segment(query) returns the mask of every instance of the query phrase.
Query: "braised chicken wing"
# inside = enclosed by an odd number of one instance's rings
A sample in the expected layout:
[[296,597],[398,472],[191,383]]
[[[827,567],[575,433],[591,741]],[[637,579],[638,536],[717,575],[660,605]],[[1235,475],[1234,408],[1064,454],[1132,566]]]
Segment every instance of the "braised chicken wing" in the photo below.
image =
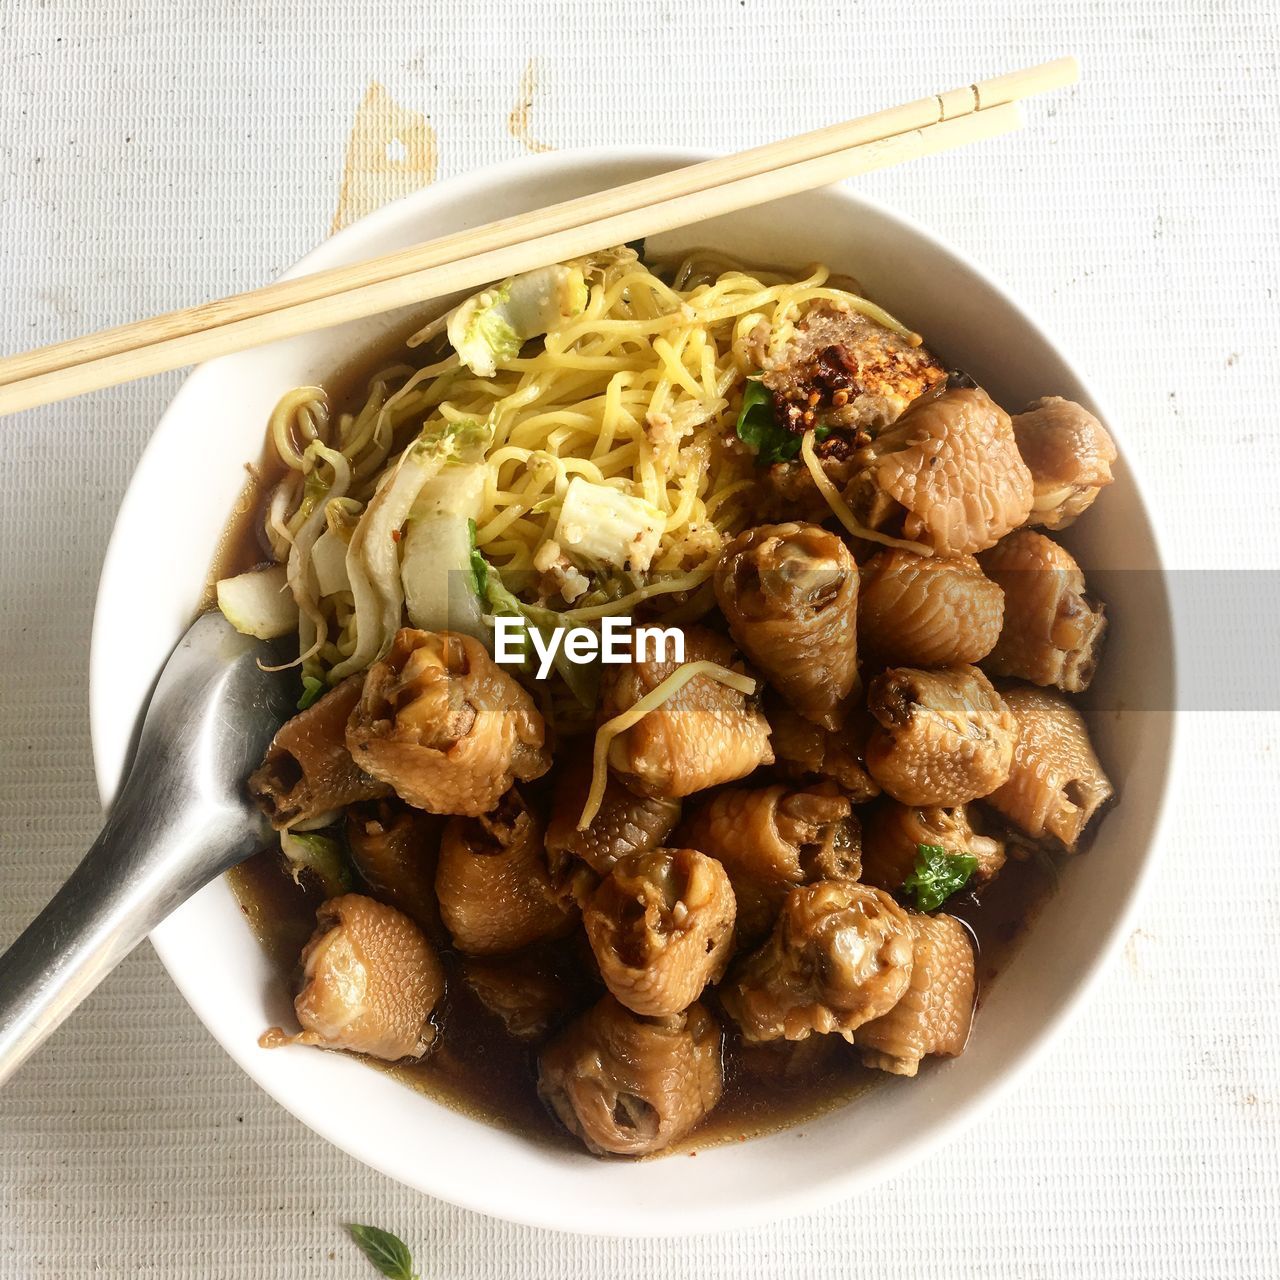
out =
[[860,825],[849,798],[830,782],[800,789],[779,785],[757,788],[735,787],[723,789],[697,807],[681,830],[688,843],[719,860],[730,878],[738,906],[737,938],[739,947],[753,947],[769,934],[790,889],[798,884],[827,880],[858,880],[860,868]]
[[362,693],[363,676],[350,677],[290,720],[275,734],[261,765],[248,779],[248,789],[277,830],[319,819],[351,803],[390,794],[390,786],[367,773],[353,760],[345,740],[346,724]]
[[1003,626],[998,640],[983,665],[990,674],[1024,679],[1040,685],[1053,685],[1072,693],[1086,690],[1095,671],[1106,623],[1103,605],[1086,594],[1084,576],[1069,551],[1035,530],[1023,529],[1010,535],[982,556],[983,571],[1003,589],[1006,603]]
[[618,860],[583,909],[583,922],[604,983],[618,1000],[637,1015],[660,1016],[681,1012],[700,996],[706,984],[718,981],[730,956],[734,936],[735,899],[728,875],[717,860],[691,848],[655,849]]
[[927,557],[892,548],[876,554],[863,565],[858,610],[858,635],[865,652],[888,664],[926,667],[977,663],[991,651],[999,638],[1004,612],[1004,597],[1000,586],[987,577],[973,556],[951,558]]
[[1032,477],[1017,448],[1010,417],[979,388],[960,387],[923,400],[871,441],[862,467],[844,494],[855,513],[869,528],[926,545],[937,555],[956,556],[981,552],[1026,521],[1033,501]]
[[[715,785],[736,780],[773,761],[768,726],[754,699],[709,677],[699,674],[632,726],[614,737],[608,749],[608,763],[618,778],[639,795],[682,797]],[[672,657],[666,656],[605,667],[601,682],[601,721],[606,721],[631,708],[681,666]],[[690,627],[685,630],[685,664],[707,660],[727,669],[742,670],[731,642],[706,628]]]
[[349,894],[326,900],[317,910],[316,929],[301,954],[302,984],[293,1004],[303,1032],[290,1036],[274,1027],[261,1038],[265,1048],[294,1043],[357,1052],[389,1061],[419,1058],[431,1047],[437,1032],[429,1018],[444,992],[445,978],[438,956],[418,927],[403,913],[363,895]]
[[683,1012],[658,1019],[640,1018],[608,994],[542,1050],[539,1059],[538,1091],[560,1121],[594,1153],[639,1156],[663,1150],[690,1132],[716,1105],[722,1093],[721,1030],[712,1015],[699,1003]]
[[552,763],[544,741],[544,723],[529,694],[491,659],[485,647],[470,636],[447,632],[434,633],[401,628],[384,658],[369,667],[362,694],[347,727],[347,746],[356,762],[411,804],[434,813],[476,816],[489,812],[514,782],[541,777]]
[[766,693],[765,704],[777,772],[782,776],[793,779],[830,779],[838,784],[855,805],[880,794],[880,786],[867,770],[865,762],[866,743],[874,724],[862,706],[851,708],[842,727],[836,730],[826,730],[803,717],[774,693]]
[[677,825],[681,811],[681,799],[636,794],[610,773],[598,812],[585,830],[577,827],[592,781],[592,761],[590,751],[577,751],[556,771],[555,794],[546,835],[546,849],[553,866],[567,858],[578,859],[599,876],[605,875],[620,858],[660,846]]
[[491,955],[514,951],[569,928],[575,915],[572,905],[561,898],[552,882],[543,849],[543,826],[515,788],[505,796],[493,812],[474,819],[455,817],[444,826],[435,883],[441,918],[458,950],[469,955]]
[[810,307],[797,323],[791,340],[767,362],[762,382],[773,393],[776,415],[791,431],[802,432],[819,420],[845,428],[882,427],[894,421],[911,402],[946,379],[946,371],[925,347],[881,325],[848,306],[823,301]]
[[1015,718],[984,674],[975,667],[959,665],[932,671],[890,667],[871,683],[868,693],[868,708],[878,724],[867,745],[868,769],[889,795],[907,805],[958,805],[993,792],[1009,777],[1017,729]]
[[345,830],[352,863],[374,897],[393,906],[413,919],[431,937],[438,933],[440,922],[434,886],[437,859],[443,820],[394,799],[384,799],[352,805],[346,811]]
[[739,535],[724,549],[715,580],[716,597],[736,643],[770,682],[803,716],[831,730],[843,721],[843,704],[857,681],[857,633],[858,569],[844,541],[817,525],[794,523],[758,526]]
[[916,1075],[922,1059],[927,1056],[958,1056],[965,1048],[972,1022],[975,996],[974,952],[967,930],[954,918],[944,914],[925,915],[911,913],[910,922],[914,937],[911,979],[906,993],[888,1013],[859,1027],[853,1037],[865,1065],[909,1078]]
[[1113,440],[1097,418],[1077,403],[1050,395],[1034,402],[1012,419],[1018,449],[1033,478],[1034,494],[1029,523],[1052,529],[1065,528],[1091,506],[1101,489],[1113,481],[1111,466],[1118,456]]
[[1011,773],[1006,783],[987,797],[987,802],[1032,839],[1050,838],[1068,852],[1076,851],[1082,834],[1096,813],[1113,797],[1113,789],[1094,752],[1083,717],[1063,696],[1046,690],[1021,686],[1006,690],[1004,698],[1019,726]]
[[907,806],[886,797],[866,809],[863,818],[862,855],[862,879],[867,883],[892,892],[897,892],[915,869],[919,846],[934,846],[956,854],[968,854],[978,862],[970,883],[979,885],[992,879],[1004,865],[1006,855],[1004,842],[981,833],[977,812],[972,806],[930,807]]
[[889,1011],[907,989],[912,969],[912,933],[906,912],[887,894],[869,886],[847,881],[827,881],[791,889],[770,939],[733,969],[720,994],[724,1008],[739,1025],[745,1040],[802,1039],[813,1033],[839,1033],[849,1040],[860,1025]]

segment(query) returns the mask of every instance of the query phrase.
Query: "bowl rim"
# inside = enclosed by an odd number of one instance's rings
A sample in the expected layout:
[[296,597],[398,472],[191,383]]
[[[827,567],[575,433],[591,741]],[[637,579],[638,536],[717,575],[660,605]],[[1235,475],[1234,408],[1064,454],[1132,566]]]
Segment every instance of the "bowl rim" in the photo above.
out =
[[[594,1207],[588,1223],[574,1218],[575,1207],[516,1201],[497,1208],[481,1196],[453,1193],[446,1184],[427,1186],[419,1171],[382,1150],[366,1151],[329,1117],[331,1109],[279,1092],[262,1078],[250,1053],[220,1031],[212,997],[184,979],[166,936],[150,940],[171,979],[214,1039],[265,1092],[310,1129],[352,1157],[407,1186],[470,1210],[529,1226],[592,1235],[639,1236],[697,1235],[751,1226],[824,1207],[881,1182],[950,1142],[982,1117],[1035,1067],[1095,991],[1097,982],[1133,928],[1135,916],[1149,886],[1168,818],[1169,802],[1179,767],[1179,723],[1175,694],[1158,793],[1146,843],[1127,897],[1104,941],[1082,965],[1061,1005],[1038,1023],[1018,1055],[965,1106],[903,1138],[892,1149],[821,1183],[712,1211],[691,1206],[656,1221]],[[481,194],[500,181],[621,161],[679,166],[715,156],[712,150],[685,147],[641,146],[620,148],[586,147],[508,159],[436,182],[379,208],[324,240],[277,277],[288,280],[326,266],[333,250],[353,241],[374,242],[409,209],[421,206],[424,216],[442,193],[458,200]],[[157,423],[135,467],[117,513],[99,577],[90,646],[90,734],[95,773],[102,805],[108,807],[119,781],[112,768],[111,730],[96,709],[98,691],[110,678],[103,600],[130,576],[122,531],[145,500],[136,480],[160,438],[182,414],[174,405],[199,367],[187,376]],[[856,211],[860,206],[978,276],[1025,329],[1059,355],[1105,423],[1114,424],[1092,386],[1050,331],[974,258],[905,213],[842,184],[824,190]],[[1122,454],[1138,507],[1149,528],[1168,632],[1170,689],[1178,690],[1177,640],[1159,524],[1149,505],[1141,467],[1127,451]]]

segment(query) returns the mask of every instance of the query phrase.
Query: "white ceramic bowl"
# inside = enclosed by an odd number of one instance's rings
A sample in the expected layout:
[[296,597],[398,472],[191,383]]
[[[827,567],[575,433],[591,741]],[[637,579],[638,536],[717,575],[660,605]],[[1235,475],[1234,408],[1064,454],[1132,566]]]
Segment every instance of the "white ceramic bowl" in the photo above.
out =
[[[873,1184],[942,1142],[974,1118],[1056,1033],[1121,935],[1155,837],[1171,762],[1173,663],[1170,620],[1156,543],[1132,469],[1121,461],[1114,484],[1069,539],[1085,567],[1138,569],[1109,600],[1113,629],[1098,691],[1107,705],[1131,708],[1098,717],[1096,746],[1123,794],[1093,850],[1067,867],[1060,890],[984,1002],[971,1046],[957,1061],[930,1064],[915,1081],[889,1080],[841,1111],[763,1139],[704,1150],[696,1158],[600,1163],[585,1154],[548,1150],[448,1109],[349,1058],[307,1049],[261,1051],[256,1040],[263,1028],[290,1016],[286,997],[223,881],[208,886],[157,930],[152,941],[177,985],[217,1040],[258,1083],[309,1126],[354,1156],[411,1186],[461,1205],[529,1224],[596,1233],[674,1234],[742,1226],[819,1206]],[[405,317],[363,322],[210,363],[189,377],[156,430],[126,494],[104,565],[93,635],[90,700],[95,766],[104,803],[113,795],[152,681],[197,607],[213,552],[244,479],[243,465],[258,455],[269,410],[287,387],[321,379]],[[918,227],[844,189],[803,195],[662,238],[654,244],[711,244],[747,258],[800,265],[818,259],[860,278],[871,296],[920,332],[951,364],[966,369],[1010,408],[1040,394],[1059,393],[1098,408],[1083,381],[1044,332],[980,269]],[[627,181],[698,158],[687,152],[565,152],[516,161],[431,187],[363,220],[313,251],[290,275],[351,262],[437,235]]]

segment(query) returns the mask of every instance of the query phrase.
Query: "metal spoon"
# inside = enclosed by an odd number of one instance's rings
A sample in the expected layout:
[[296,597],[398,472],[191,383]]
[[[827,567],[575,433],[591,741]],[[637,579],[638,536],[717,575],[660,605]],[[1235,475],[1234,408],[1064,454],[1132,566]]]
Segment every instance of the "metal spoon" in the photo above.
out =
[[209,881],[268,844],[272,832],[245,791],[244,780],[259,763],[278,726],[294,712],[287,679],[262,671],[257,661],[273,657],[262,642],[238,634],[218,612],[201,615],[168,659],[147,709],[132,764],[102,830],[83,861],[43,911],[0,958],[0,1083],[4,1082],[84,998],[167,915]]

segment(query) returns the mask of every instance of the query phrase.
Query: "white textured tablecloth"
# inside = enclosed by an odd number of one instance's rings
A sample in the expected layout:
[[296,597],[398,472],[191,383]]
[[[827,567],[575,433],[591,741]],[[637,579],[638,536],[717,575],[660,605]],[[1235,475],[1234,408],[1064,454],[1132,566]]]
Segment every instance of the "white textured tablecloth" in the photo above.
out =
[[[864,178],[860,188],[923,220],[977,257],[1043,316],[1101,390],[1151,484],[1175,566],[1279,568],[1278,150],[1280,35],[1264,4],[975,0],[966,3],[734,0],[555,4],[448,0],[97,0],[5,0],[0,12],[0,348],[9,351],[261,283],[324,236],[334,221],[349,135],[362,99],[422,114],[406,147],[374,173],[359,155],[347,182],[347,214],[430,175],[449,176],[537,145],[674,143],[734,149],[1070,50],[1084,61],[1084,85],[1029,108],[1030,128],[1013,139]],[[0,1095],[0,1276],[372,1276],[338,1228],[349,1218],[392,1227],[413,1243],[425,1278],[514,1277],[1274,1276],[1280,1273],[1280,922],[1276,674],[1256,711],[1188,712],[1182,724],[1185,764],[1158,876],[1136,930],[1087,1009],[1026,1084],[951,1148],[877,1191],[804,1220],[685,1242],[599,1241],[515,1228],[414,1195],[326,1146],[251,1085],[190,1013],[144,946]],[[12,937],[73,866],[98,824],[87,736],[86,669],[94,587],[114,511],[149,432],[179,380],[176,375],[0,422],[0,943]]]

